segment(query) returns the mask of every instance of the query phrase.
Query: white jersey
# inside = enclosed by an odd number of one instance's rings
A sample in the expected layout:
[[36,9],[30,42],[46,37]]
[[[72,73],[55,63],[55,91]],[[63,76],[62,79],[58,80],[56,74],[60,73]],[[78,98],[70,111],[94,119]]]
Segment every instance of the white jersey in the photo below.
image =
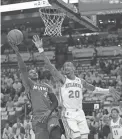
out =
[[122,138],[122,125],[120,125],[120,119],[122,118],[118,118],[117,122],[114,123],[112,119],[111,122],[111,126],[113,137],[113,139],[120,139],[121,136]]
[[83,96],[82,94],[83,86],[81,82],[81,79],[77,77],[76,76],[74,80],[69,80],[71,79],[66,78],[66,80],[63,86],[62,86],[60,91],[61,91],[60,93],[62,101],[63,107],[67,109],[82,109],[82,102]]

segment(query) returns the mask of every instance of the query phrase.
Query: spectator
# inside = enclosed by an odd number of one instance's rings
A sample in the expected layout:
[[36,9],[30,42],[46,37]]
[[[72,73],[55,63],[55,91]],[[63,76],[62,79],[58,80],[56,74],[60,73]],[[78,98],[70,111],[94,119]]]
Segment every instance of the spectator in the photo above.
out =
[[34,139],[33,138],[35,137],[34,133],[32,129],[32,124],[30,120],[30,117],[28,115],[27,117],[24,121],[24,123],[25,133],[26,137]]
[[98,77],[98,73],[95,73],[95,76],[93,78],[93,84],[99,86],[100,82],[101,84],[101,79],[99,75]]
[[104,71],[106,66],[105,67],[105,63],[103,59],[100,59],[99,61],[99,65],[102,70]]
[[107,109],[104,109],[103,111],[103,115],[107,115],[105,116],[109,115],[109,113]]
[[10,93],[8,92],[7,91],[7,84],[5,83],[1,83],[1,92],[5,95]]
[[28,115],[24,121],[24,128],[26,128],[29,124],[31,130],[32,128],[32,124],[29,116]]
[[9,94],[12,98],[13,99],[15,95],[15,90],[12,85],[12,84],[9,86],[7,86],[7,91],[6,89],[7,94]]
[[6,102],[6,106],[8,109],[12,109],[14,106],[14,102],[13,102],[11,97],[9,97],[9,99],[7,103]]
[[1,73],[1,83],[3,83],[4,85],[5,81],[5,75],[4,74],[2,75]]
[[88,117],[87,122],[90,132],[88,136],[88,139],[98,139],[98,135],[96,130],[95,127],[93,127],[89,118]]
[[92,83],[92,80],[89,73],[87,72],[85,79],[88,83]]
[[3,100],[4,99],[4,95],[1,91],[0,96],[0,100]]
[[19,99],[18,94],[15,94],[13,101],[16,102],[18,102],[18,97]]
[[103,130],[102,128],[103,132],[103,139],[112,139],[111,135],[110,126],[109,127],[110,121],[109,116],[105,115],[104,114],[103,121]]
[[91,66],[95,66],[97,62],[97,49],[95,48],[94,47],[94,51],[91,62]]
[[118,75],[117,78],[118,85],[121,85],[122,87],[122,80],[120,75]]
[[13,83],[13,79],[11,78],[7,78],[5,81],[8,87],[10,87]]
[[22,92],[18,100],[19,103],[24,104],[27,99],[27,95],[26,97],[25,92]]
[[[93,79],[94,79],[95,75],[95,72],[93,71],[90,72],[90,77]],[[92,80],[92,81],[93,81],[93,80]]]
[[98,139],[102,139],[103,138],[102,127],[102,120],[101,119],[95,122],[95,127],[97,131],[98,135]]
[[103,114],[102,109],[99,109],[97,114],[96,117],[98,120],[102,118]]
[[18,79],[17,78],[13,84],[13,88],[17,91],[15,92],[20,92],[21,88],[22,90],[22,86],[21,81],[20,83]]
[[8,139],[12,137],[13,136],[12,132],[12,128],[10,127],[9,123],[6,123],[3,133],[2,139],[3,138],[4,139]]
[[12,128],[13,130],[14,137],[17,138],[21,137],[21,133],[24,134],[25,134],[25,131],[23,127],[23,124],[21,123],[19,118],[17,118],[17,123],[14,124]]
[[18,94],[15,94],[15,96],[13,100],[14,104],[14,106],[18,106],[19,102],[18,104]]

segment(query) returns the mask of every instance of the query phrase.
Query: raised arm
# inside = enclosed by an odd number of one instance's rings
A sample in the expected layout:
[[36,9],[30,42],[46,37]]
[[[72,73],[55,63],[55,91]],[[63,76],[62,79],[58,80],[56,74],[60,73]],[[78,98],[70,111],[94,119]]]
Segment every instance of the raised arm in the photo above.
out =
[[30,87],[30,80],[29,80],[26,66],[18,50],[18,47],[14,45],[14,43],[9,41],[9,43],[15,52],[17,57],[18,65],[21,72],[22,79],[23,85],[24,83],[25,89],[26,89]]
[[44,62],[47,66],[47,67],[50,71],[53,76],[56,77],[63,85],[65,82],[65,77],[53,66],[48,58],[45,54],[44,52],[42,38],[41,41],[38,35],[34,35],[33,38],[33,40],[32,40],[35,45],[37,48],[39,52],[41,57],[43,58]]
[[114,99],[118,100],[120,97],[120,92],[116,91],[113,87],[108,88],[110,89],[99,88],[101,87],[96,87],[91,84],[87,83],[85,80],[81,79],[82,84],[84,88],[91,91],[96,94],[102,94],[107,96],[111,95],[109,96],[113,96]]
[[96,93],[98,93],[102,94],[100,93],[104,94],[108,94],[109,93],[109,89],[105,89],[98,87],[96,87],[91,84],[87,83],[85,80],[81,79],[82,84],[85,89],[92,91]]

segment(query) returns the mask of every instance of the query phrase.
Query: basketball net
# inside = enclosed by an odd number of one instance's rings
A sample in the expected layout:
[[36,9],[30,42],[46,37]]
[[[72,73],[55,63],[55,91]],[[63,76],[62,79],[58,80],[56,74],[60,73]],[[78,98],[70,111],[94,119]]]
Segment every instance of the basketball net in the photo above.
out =
[[60,12],[58,9],[54,9],[50,7],[46,7],[44,8],[40,8],[39,11],[41,17],[45,25],[45,30],[44,35],[47,36],[62,36],[61,31],[62,24],[66,15],[65,14]]

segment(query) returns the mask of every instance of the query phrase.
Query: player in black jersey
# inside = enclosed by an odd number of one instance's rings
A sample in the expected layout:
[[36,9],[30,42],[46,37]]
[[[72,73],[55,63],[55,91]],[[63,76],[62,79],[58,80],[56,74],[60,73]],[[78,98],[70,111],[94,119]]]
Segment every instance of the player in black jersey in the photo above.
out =
[[32,106],[33,118],[32,122],[33,128],[35,135],[35,139],[59,139],[61,138],[61,134],[59,125],[58,118],[55,112],[54,111],[58,105],[58,101],[56,97],[52,91],[52,88],[46,83],[40,83],[38,79],[38,75],[36,71],[34,70],[29,70],[31,71],[27,72],[26,66],[18,50],[18,47],[14,45],[14,43],[13,42],[9,40],[9,43],[15,52],[15,53],[17,57],[18,65],[21,72],[21,76],[26,92],[28,93],[31,100]]

